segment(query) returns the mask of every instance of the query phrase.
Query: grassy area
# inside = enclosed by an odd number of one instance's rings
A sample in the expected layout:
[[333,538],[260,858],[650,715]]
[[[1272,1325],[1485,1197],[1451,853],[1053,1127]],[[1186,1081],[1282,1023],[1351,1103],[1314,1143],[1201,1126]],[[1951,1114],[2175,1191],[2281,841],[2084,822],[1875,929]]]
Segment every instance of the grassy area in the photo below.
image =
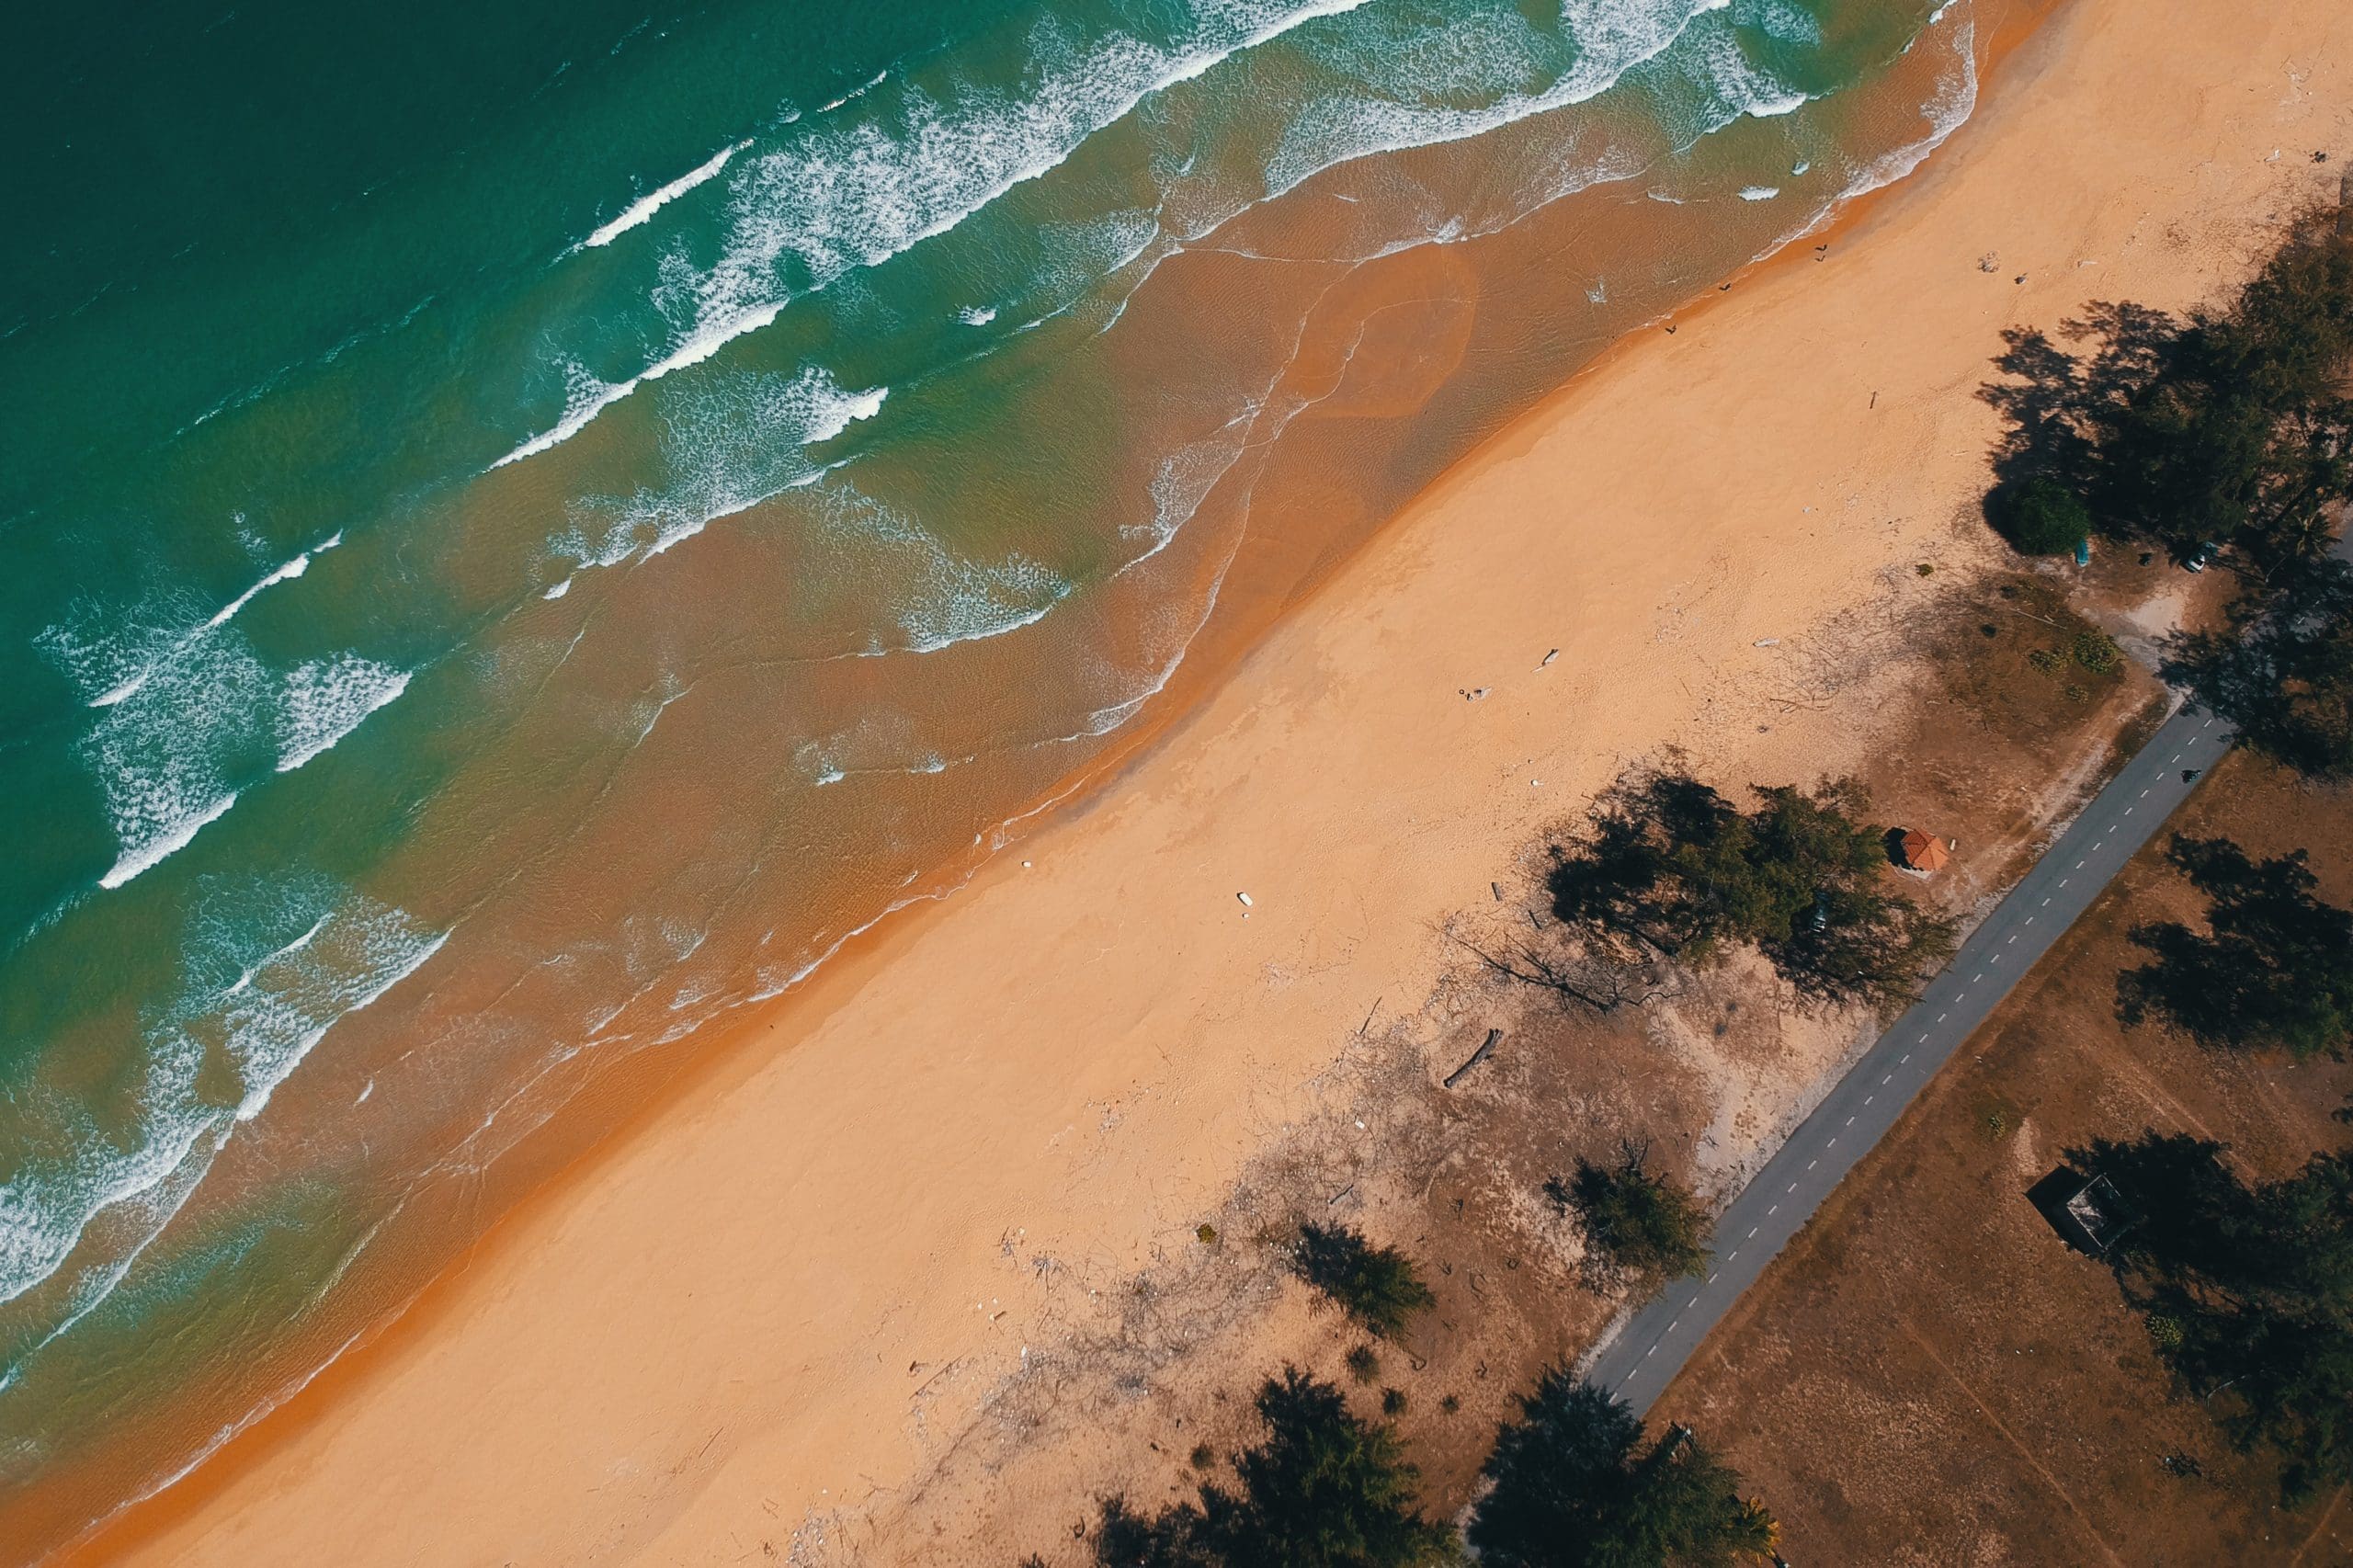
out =
[[[1811,1563],[2315,1563],[2353,1562],[2353,1503],[2332,1493],[2292,1513],[2278,1508],[2278,1467],[2266,1456],[2234,1453],[2205,1408],[2171,1381],[2105,1267],[2065,1248],[2024,1195],[2071,1147],[2153,1127],[2223,1140],[2249,1178],[2282,1176],[2345,1135],[2331,1119],[2353,1082],[2343,1062],[2224,1058],[2148,1027],[2126,1031],[2115,1020],[2115,975],[2143,957],[2126,938],[2136,923],[2195,916],[2196,896],[2164,865],[2162,838],[2135,862],[1840,1190],[1667,1394],[1662,1412],[1701,1424],[1777,1507],[1793,1554]],[[2172,825],[2193,835],[2228,834],[2256,855],[2309,847],[2326,898],[2353,898],[2353,797],[2314,790],[2244,756],[2231,758]]]

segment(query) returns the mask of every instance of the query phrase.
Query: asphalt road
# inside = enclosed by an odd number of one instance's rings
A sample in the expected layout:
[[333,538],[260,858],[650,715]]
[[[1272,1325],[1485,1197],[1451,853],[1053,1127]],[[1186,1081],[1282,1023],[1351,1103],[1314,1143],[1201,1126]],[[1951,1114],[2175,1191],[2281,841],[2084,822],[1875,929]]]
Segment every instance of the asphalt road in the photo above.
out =
[[1702,1274],[1676,1281],[1632,1317],[1587,1365],[1587,1376],[1645,1414],[1729,1309],[1850,1170],[1889,1131],[1911,1100],[2192,790],[2184,770],[2209,770],[2230,747],[2231,732],[2220,720],[2187,707],[2169,720],[1974,932],[1915,1006],[1872,1045],[1717,1221],[1714,1244]]

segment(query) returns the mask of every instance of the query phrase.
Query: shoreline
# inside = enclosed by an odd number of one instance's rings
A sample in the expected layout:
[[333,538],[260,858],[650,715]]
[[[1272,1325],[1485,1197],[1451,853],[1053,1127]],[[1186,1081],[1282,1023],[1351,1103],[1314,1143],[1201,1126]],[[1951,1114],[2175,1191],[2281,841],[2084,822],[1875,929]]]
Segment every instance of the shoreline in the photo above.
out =
[[1987,94],[2012,53],[2030,44],[2068,0],[1974,0],[1980,9],[2000,11],[1977,58],[1979,108],[1907,176],[1843,201],[1824,220],[1725,277],[1733,295],[1708,289],[1621,335],[1443,470],[1368,540],[1338,553],[1257,611],[1257,635],[1241,637],[1222,665],[1188,658],[1171,683],[1166,716],[1146,720],[1114,750],[1057,780],[1045,800],[1000,825],[992,839],[945,864],[917,891],[843,937],[800,982],[662,1052],[643,1053],[614,1065],[582,1096],[631,1101],[620,1118],[582,1130],[568,1114],[516,1151],[515,1165],[542,1167],[503,1214],[446,1267],[419,1282],[408,1299],[174,1480],[119,1507],[43,1561],[63,1564],[121,1561],[201,1511],[251,1467],[264,1465],[349,1397],[362,1397],[377,1365],[458,1310],[457,1289],[487,1251],[507,1244],[572,1183],[587,1181],[695,1096],[717,1092],[747,1051],[791,1051],[888,968],[892,954],[1005,869],[1021,844],[1084,821],[1165,748],[1179,744],[1218,691],[1239,677],[1273,631],[1313,611],[1357,562],[1407,517],[1435,506],[1459,483],[1474,480],[1525,432],[1563,420],[1563,407],[1662,329],[1698,323],[1733,301],[1740,290],[1810,260],[1804,242],[1844,243],[1868,232],[1876,218],[1931,180],[1956,139],[1965,139],[1984,115]]
[[[1026,880],[1016,855],[999,849],[936,909],[903,912],[837,952],[806,984],[678,1055],[693,1059],[629,1064],[652,1090],[620,1126],[600,1131],[590,1149],[531,1191],[452,1267],[427,1284],[405,1309],[347,1357],[327,1367],[305,1391],[214,1455],[210,1460],[66,1556],[80,1562],[130,1556],[149,1544],[171,1552],[170,1537],[198,1531],[215,1505],[233,1509],[272,1494],[263,1472],[285,1457],[298,1471],[315,1462],[365,1415],[355,1403],[406,1379],[442,1336],[483,1323],[483,1309],[504,1300],[528,1270],[533,1244],[563,1238],[576,1247],[590,1189],[623,1185],[660,1144],[685,1142],[738,1096],[757,1091],[797,1110],[800,1103],[775,1085],[778,1074],[806,1085],[813,1074],[836,1090],[855,1089],[866,1074],[839,1049],[824,1074],[813,1064],[784,1071],[810,1049],[849,1044],[827,1036],[861,1027],[857,1009],[876,1010],[871,990],[890,991],[889,975],[906,973],[910,959],[950,927],[972,927]],[[1348,619],[1344,596],[1353,590],[1358,603],[1380,594],[1405,597],[1415,551],[1442,549],[1434,519],[1486,499],[1499,474],[1510,476],[1537,456],[1548,438],[1572,435],[1590,406],[1633,395],[1611,385],[1643,360],[1627,336],[1441,475],[1368,545],[1317,577],[1280,612],[1276,632],[1231,667],[1204,679],[1207,688],[1075,789],[1080,797],[1056,808],[1007,848],[1030,848],[1037,858],[1074,854],[1080,839],[1111,837],[1132,826],[1138,794],[1156,790],[1181,795],[1184,777],[1233,735],[1234,723],[1267,723],[1269,709],[1246,677],[1271,675],[1276,687],[1318,674],[1316,659],[1298,660],[1304,644],[1312,654],[1317,633]],[[2006,97],[2051,66],[2011,60],[1985,67],[1978,116],[1928,165],[1890,190],[1913,199],[1886,200],[1884,191],[1852,206],[1829,231],[1835,253],[1843,253],[1842,240],[1887,237],[1881,231],[1916,221],[2004,127],[1996,119],[2035,106]],[[1726,321],[1736,331],[1778,318],[1749,302],[1759,287],[1786,307],[1811,300],[1835,317],[1837,296],[1802,272],[1811,291],[1801,291],[1790,272],[1805,256],[1788,249],[1735,275],[1749,286],[1713,299],[1706,295],[1674,314],[1677,325]],[[2120,6],[2082,0],[2038,35],[2035,52],[2061,53],[2057,35]],[[2009,299],[2035,301],[2026,318],[2054,322],[2061,311],[2040,290],[2010,290],[2006,278],[1998,281]],[[1661,362],[1685,357],[1708,334],[1695,333],[1651,355],[1649,380],[1662,381]],[[1481,832],[1474,835],[1493,863],[1502,839]],[[1723,543],[1720,526],[1694,534],[1693,544]],[[1230,892],[1220,900],[1216,917],[1232,932]],[[1419,718],[1387,734],[1427,733]],[[1959,289],[1984,287],[1972,266]],[[1100,903],[1083,893],[1074,903],[1083,910]],[[1989,327],[1981,366],[1996,344]],[[1576,679],[1579,669],[1564,665],[1563,683]],[[1454,557],[1476,552],[1457,540]],[[234,1552],[233,1544],[218,1540],[206,1544]],[[1481,850],[1456,845],[1467,859]],[[574,1236],[551,1238],[571,1225]],[[1466,573],[1474,584],[1489,573]],[[1637,605],[1637,619],[1654,606]],[[1196,811],[1194,827],[1209,819]],[[914,1153],[927,1153],[918,1137]]]

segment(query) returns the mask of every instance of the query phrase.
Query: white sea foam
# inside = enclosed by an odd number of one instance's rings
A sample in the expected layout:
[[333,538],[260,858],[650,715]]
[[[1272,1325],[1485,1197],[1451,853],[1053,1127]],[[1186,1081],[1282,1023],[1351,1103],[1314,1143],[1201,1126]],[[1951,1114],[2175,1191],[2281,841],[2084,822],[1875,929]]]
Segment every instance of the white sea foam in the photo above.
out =
[[555,545],[583,566],[613,566],[632,559],[650,560],[702,532],[710,525],[819,479],[827,467],[804,455],[801,449],[839,438],[854,424],[878,416],[889,394],[886,387],[847,392],[820,367],[791,375],[742,375],[692,386],[670,412],[663,431],[664,479],[626,497],[590,497],[574,506],[571,529]]
[[568,576],[543,591],[541,597],[546,600],[554,600],[563,597],[573,586],[573,578]]
[[116,862],[98,881],[104,889],[119,888],[181,849],[234,806],[251,776],[244,770],[256,749],[275,754],[277,771],[289,772],[315,757],[406,688],[407,673],[348,653],[310,662],[282,675],[265,666],[225,617],[218,617],[148,663],[134,690],[107,707],[78,749],[97,782],[119,846]]
[[959,319],[966,324],[976,326],[986,325],[996,318],[998,312],[995,306],[964,307],[958,312]]
[[[402,911],[313,877],[218,887],[191,921],[183,949],[184,987],[144,1029],[136,1050],[143,1070],[133,1092],[136,1127],[129,1137],[96,1127],[85,1102],[33,1085],[18,1095],[18,1114],[52,1122],[28,1147],[59,1151],[19,1159],[0,1187],[0,1303],[44,1289],[31,1305],[51,1339],[102,1300],[192,1193],[237,1121],[249,1119],[338,1021],[379,1000],[438,950],[449,932],[433,932]],[[210,1096],[204,1080],[221,1052],[236,1070],[234,1105]],[[103,1253],[45,1287],[68,1266],[101,1216],[108,1216]],[[249,958],[258,927],[286,937]]]
[[878,73],[862,85],[820,106],[816,112],[820,114],[830,113],[862,97],[889,78],[888,69]]
[[748,140],[728,145],[695,169],[638,199],[618,216],[597,229],[581,244],[580,248],[597,248],[610,244],[616,237],[650,221],[662,207],[719,175],[736,153],[750,144]]
[[244,1087],[234,1112],[237,1121],[250,1121],[262,1113],[272,1096],[336,1024],[379,1001],[438,952],[451,933],[425,931],[400,910],[358,898],[338,915],[324,954],[291,954],[266,971],[263,983],[222,1009],[233,1055]]
[[676,347],[634,377],[574,391],[556,425],[521,443],[491,467],[503,467],[558,446],[647,382],[705,360],[729,342],[768,326],[791,301],[780,266],[789,256],[801,260],[815,290],[955,227],[1012,189],[1059,166],[1090,136],[1122,119],[1150,96],[1201,75],[1230,56],[1263,45],[1308,22],[1353,11],[1367,0],[1313,0],[1289,6],[1239,0],[1224,7],[1193,41],[1170,51],[1125,36],[1064,48],[1060,58],[1041,62],[1019,96],[972,92],[951,103],[901,82],[886,116],[812,121],[804,134],[739,166],[731,199],[729,244],[717,264],[693,280],[694,326]]
[[235,631],[223,628],[187,642],[148,666],[149,676],[131,696],[106,709],[79,748],[99,788],[120,847],[116,864],[99,881],[104,888],[118,888],[190,843],[200,830],[224,814],[237,799],[237,782],[230,776],[230,760],[259,740],[274,704],[273,678]]
[[1774,199],[1780,194],[1779,187],[1766,186],[1751,186],[1743,187],[1739,193],[1741,199],[1747,201],[1761,201]]
[[275,768],[279,773],[292,772],[334,746],[372,713],[402,696],[411,679],[409,673],[351,654],[303,664],[287,678],[280,722],[281,753]]
[[121,886],[192,842],[199,831],[232,810],[238,797],[233,790],[174,819],[134,846],[125,846],[113,867],[100,877],[99,886],[110,890]]
[[871,419],[879,414],[888,394],[889,388],[881,387],[861,393],[840,397],[820,414],[802,438],[802,445],[813,445],[832,440],[845,432],[852,423]]
[[1665,6],[1641,4],[1641,0],[1565,0],[1563,21],[1579,47],[1574,63],[1540,92],[1511,94],[1485,107],[1473,108],[1340,97],[1324,98],[1294,117],[1267,166],[1267,194],[1280,195],[1324,170],[1369,156],[1469,140],[1537,115],[1584,103],[1609,90],[1631,69],[1665,52],[1698,17],[1727,8],[1732,0],[1689,0]]
[[814,502],[824,570],[813,577],[852,585],[886,582],[894,585],[900,598],[892,609],[898,638],[877,637],[863,656],[936,653],[955,645],[1008,634],[1042,619],[1076,587],[1042,562],[1016,552],[992,562],[977,560],[958,552],[920,523],[846,484],[824,492]]
[[[117,705],[142,689],[165,663],[206,633],[226,625],[258,595],[269,586],[303,576],[314,557],[336,547],[343,541],[340,529],[324,541],[278,565],[228,603],[201,624],[165,642],[163,645],[138,661],[132,671],[88,700],[90,708],[106,708]],[[62,629],[52,627],[44,639],[55,644],[63,639]]]
[[[1953,39],[1954,60],[1938,76],[1937,96],[1921,110],[1929,131],[1913,142],[1879,156],[1842,192],[1841,200],[1850,200],[1900,181],[1914,172],[1975,111],[1979,85],[1974,49],[1974,19],[1960,26]],[[1952,0],[1931,17],[1932,23],[1961,0]]]

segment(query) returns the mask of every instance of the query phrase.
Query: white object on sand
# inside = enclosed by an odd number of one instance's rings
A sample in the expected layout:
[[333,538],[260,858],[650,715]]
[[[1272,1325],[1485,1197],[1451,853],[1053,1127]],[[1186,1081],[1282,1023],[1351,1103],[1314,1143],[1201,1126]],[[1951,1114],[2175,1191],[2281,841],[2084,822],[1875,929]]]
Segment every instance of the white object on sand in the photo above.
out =
[[1245,892],[1237,892],[1238,901],[1245,906],[1249,907],[1253,905],[1253,901],[1250,895]]
[[1758,640],[1754,645],[1760,648],[1777,646],[1780,641],[1778,637]]
[[1547,667],[1556,659],[1560,651],[1558,648],[1554,648],[1546,654],[1540,663],[1539,668]]

